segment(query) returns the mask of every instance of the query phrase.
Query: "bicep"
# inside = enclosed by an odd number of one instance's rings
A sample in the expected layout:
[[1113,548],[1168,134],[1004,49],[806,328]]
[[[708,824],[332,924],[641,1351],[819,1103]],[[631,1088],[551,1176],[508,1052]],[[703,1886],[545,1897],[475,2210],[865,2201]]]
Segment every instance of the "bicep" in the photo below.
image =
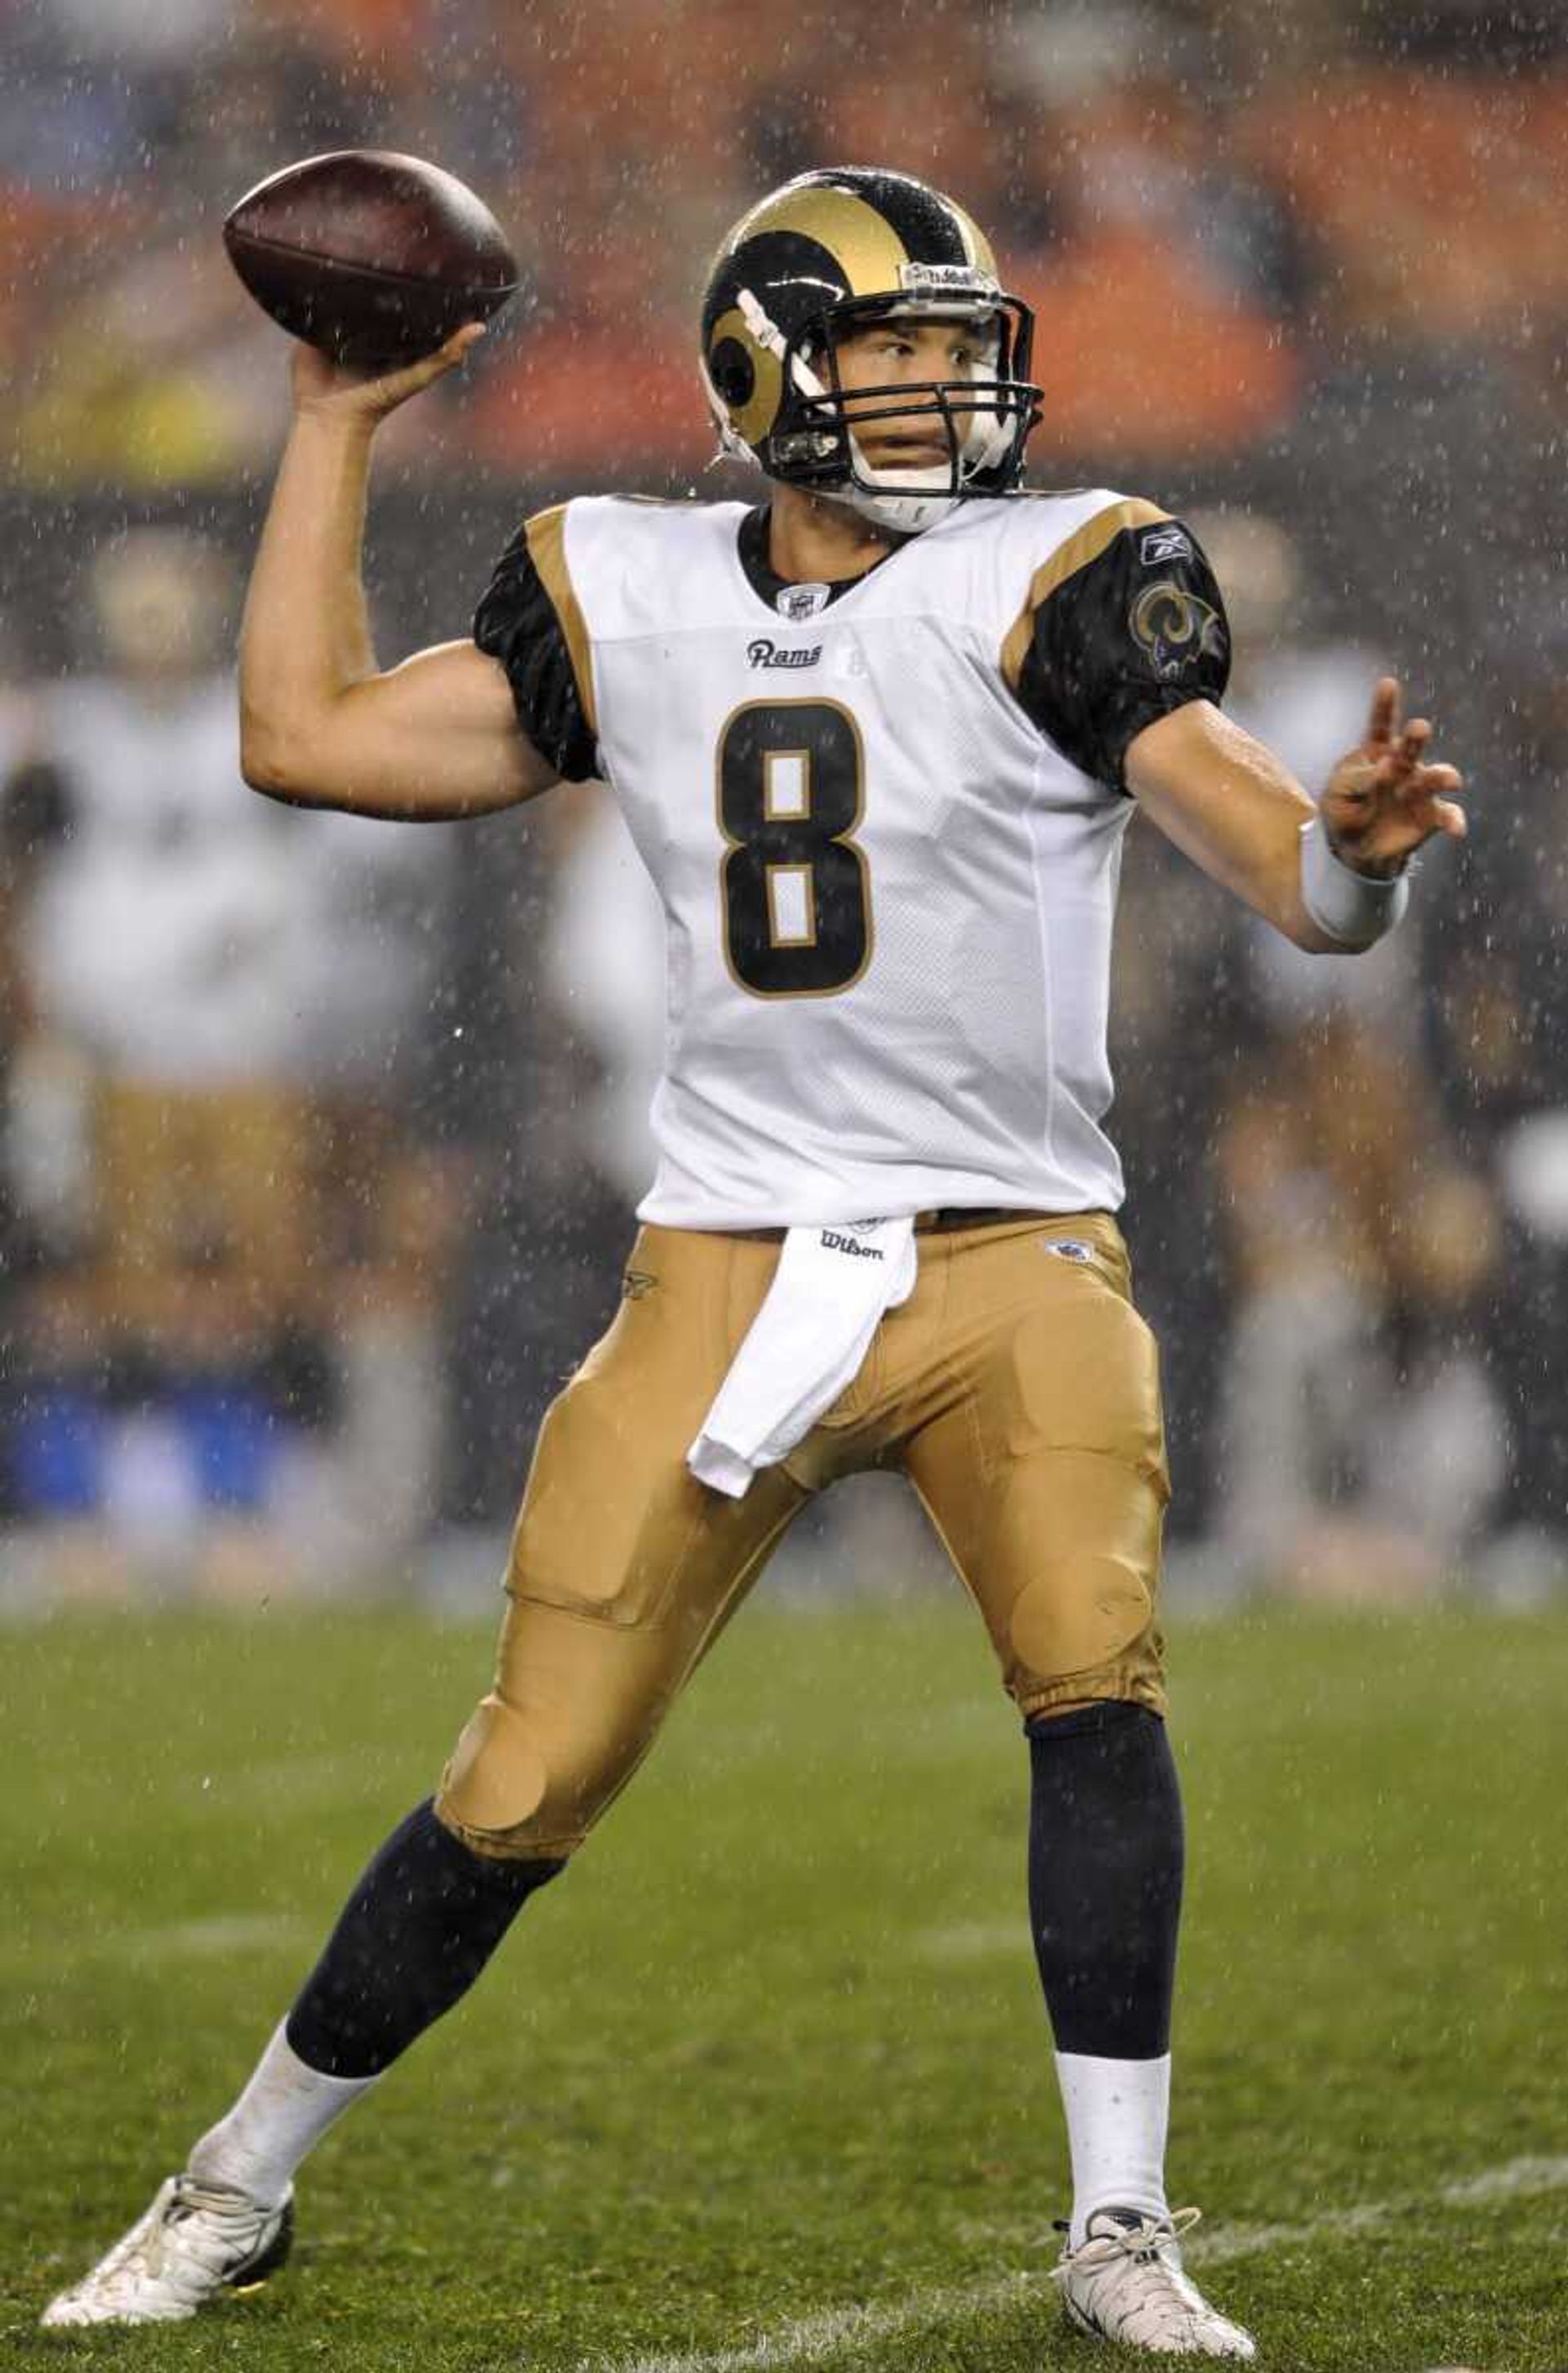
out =
[[1299,942],[1310,929],[1299,903],[1299,834],[1315,812],[1314,804],[1281,759],[1208,701],[1197,699],[1151,722],[1130,742],[1126,755],[1126,785],[1158,828],[1200,868]]
[[425,649],[389,671],[354,684],[339,696],[292,748],[248,756],[247,776],[257,788],[298,804],[337,807],[363,814],[404,820],[443,820],[487,812],[519,802],[552,786],[558,776],[522,731],[505,670],[470,641],[455,641]]

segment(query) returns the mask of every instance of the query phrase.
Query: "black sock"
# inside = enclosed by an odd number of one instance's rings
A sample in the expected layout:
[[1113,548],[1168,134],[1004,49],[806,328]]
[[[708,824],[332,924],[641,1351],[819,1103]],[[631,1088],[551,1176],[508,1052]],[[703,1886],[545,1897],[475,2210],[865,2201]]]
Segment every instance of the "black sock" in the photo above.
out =
[[1032,1772],[1028,1897],[1037,1958],[1057,2048],[1063,2052],[1129,2059],[1158,2058],[1168,2050],[1184,1856],[1183,1823],[1177,1774],[1162,1719],[1139,1705],[1115,1701],[1028,1724]]
[[529,1894],[564,1867],[561,1861],[512,1862],[479,1857],[439,1824],[427,1799],[391,1834],[365,1871],[287,2018],[286,2038],[302,2061],[320,2073],[352,2079],[377,2075],[468,1991]]

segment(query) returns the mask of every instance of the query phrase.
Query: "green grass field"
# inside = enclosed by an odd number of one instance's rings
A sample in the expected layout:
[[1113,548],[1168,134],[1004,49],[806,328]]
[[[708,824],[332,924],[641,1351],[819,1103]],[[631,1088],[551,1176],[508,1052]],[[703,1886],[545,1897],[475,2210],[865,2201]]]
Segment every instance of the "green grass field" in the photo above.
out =
[[[269,2290],[162,2333],[41,2336],[32,2323],[46,2297],[117,2234],[243,2075],[365,1854],[429,1782],[487,1670],[488,1634],[404,1615],[67,1620],[4,1638],[0,2355],[22,2366],[590,2368],[678,2361],[686,2373],[788,2366],[1018,2373],[1109,2357],[1063,2331],[1046,2272],[1066,2197],[1064,2148],[1022,1907],[1026,1758],[974,1622],[955,1600],[748,1610],[697,1682],[653,1760],[579,1864],[531,1908],[470,1999],[329,2140],[304,2177],[296,2260]],[[1256,2327],[1265,2367],[1562,2373],[1568,2361],[1568,1619],[1268,1615],[1175,1630],[1175,1729],[1188,1792],[1191,1873],[1178,2028],[1172,2198],[1206,2209],[1190,2262],[1219,2303]]]

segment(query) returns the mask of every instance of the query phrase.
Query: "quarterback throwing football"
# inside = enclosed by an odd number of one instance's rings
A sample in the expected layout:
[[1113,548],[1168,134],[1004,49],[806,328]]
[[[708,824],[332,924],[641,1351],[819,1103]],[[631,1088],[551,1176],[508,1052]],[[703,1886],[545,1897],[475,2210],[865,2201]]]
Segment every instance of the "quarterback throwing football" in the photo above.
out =
[[1107,1138],[1106,1003],[1120,853],[1133,801],[1200,865],[1305,950],[1364,949],[1399,920],[1411,851],[1465,821],[1391,679],[1373,690],[1368,732],[1315,802],[1221,710],[1228,648],[1222,596],[1191,534],[1154,505],[1109,491],[1026,492],[1019,482],[1036,410],[1029,310],[1002,288],[985,237],[946,196],[893,171],[811,171],[764,199],[722,244],[702,313],[702,375],[725,449],[761,466],[766,505],[584,498],[530,519],[500,560],[469,637],[378,673],[366,625],[359,544],[377,421],[462,358],[475,327],[416,367],[363,380],[299,348],[295,419],[253,575],[242,643],[244,768],[257,789],[292,802],[399,818],[469,816],[594,775],[611,785],[668,917],[669,1054],[652,1116],[660,1153],[618,1318],[545,1417],[514,1540],[497,1668],[439,1783],[377,1853],[248,2086],[119,2245],[44,2314],[52,2327],[175,2320],[277,2266],[288,2249],[294,2173],[319,2135],[470,1985],[528,1897],[559,1872],[646,1753],[664,1714],[796,1513],[834,1478],[876,1467],[909,1476],[982,1615],[1029,1742],[1029,1909],[1070,2138],[1074,2204],[1057,2280],[1074,2325],[1157,2354],[1251,2358],[1254,2344],[1185,2274],[1163,2176],[1184,1837],[1166,1724],[1156,1590],[1167,1481],[1156,1350],[1130,1297],[1118,1159]]

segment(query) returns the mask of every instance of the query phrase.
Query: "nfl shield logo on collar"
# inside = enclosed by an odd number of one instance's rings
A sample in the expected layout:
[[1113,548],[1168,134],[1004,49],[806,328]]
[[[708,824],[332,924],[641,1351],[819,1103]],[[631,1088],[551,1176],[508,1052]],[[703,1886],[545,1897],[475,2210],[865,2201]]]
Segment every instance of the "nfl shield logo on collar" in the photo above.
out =
[[830,590],[826,583],[798,583],[781,587],[775,594],[775,608],[782,616],[792,623],[800,623],[817,614],[827,606]]

